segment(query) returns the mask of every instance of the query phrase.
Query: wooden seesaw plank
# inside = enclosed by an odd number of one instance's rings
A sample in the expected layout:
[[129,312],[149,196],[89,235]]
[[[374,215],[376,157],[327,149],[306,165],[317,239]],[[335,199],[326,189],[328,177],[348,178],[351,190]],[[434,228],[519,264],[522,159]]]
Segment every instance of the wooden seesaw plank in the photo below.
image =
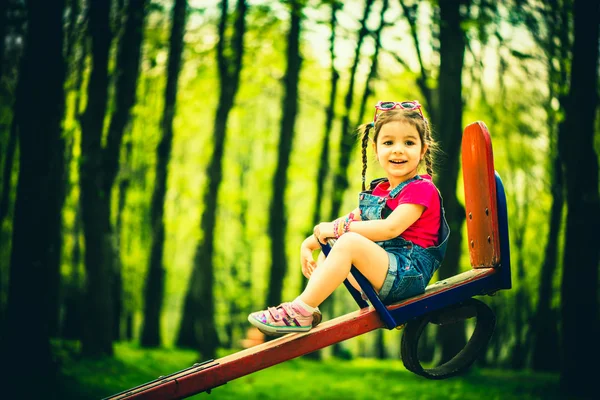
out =
[[[122,392],[106,399],[180,399],[215,388],[232,380],[331,345],[383,327],[384,325],[375,309],[368,307],[324,322],[307,333],[290,334],[219,359],[199,364],[132,389]],[[494,269],[474,269],[428,286],[425,293],[387,307],[391,311],[408,305],[426,301],[433,296],[456,289],[494,274]],[[403,323],[411,316],[406,316],[405,320],[398,322]]]

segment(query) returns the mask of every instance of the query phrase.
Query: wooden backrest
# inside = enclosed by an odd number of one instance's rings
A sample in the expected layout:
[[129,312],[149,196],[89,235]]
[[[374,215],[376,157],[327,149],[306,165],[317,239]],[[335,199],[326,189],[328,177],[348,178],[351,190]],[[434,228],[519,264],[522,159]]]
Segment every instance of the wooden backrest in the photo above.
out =
[[500,238],[498,224],[498,217],[495,173],[491,138],[485,123],[478,121],[467,126],[464,131],[462,141],[462,164],[464,184],[466,217],[470,261],[473,268],[497,267],[500,262]]

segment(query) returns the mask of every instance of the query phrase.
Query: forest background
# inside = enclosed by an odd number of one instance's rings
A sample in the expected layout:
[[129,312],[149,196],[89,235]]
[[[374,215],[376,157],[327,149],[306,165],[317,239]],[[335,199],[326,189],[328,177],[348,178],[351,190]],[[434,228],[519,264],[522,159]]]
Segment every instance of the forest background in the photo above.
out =
[[[113,356],[116,342],[130,342],[145,348],[195,349],[199,360],[214,358],[220,349],[237,350],[247,334],[247,313],[294,297],[304,285],[297,256],[300,243],[318,221],[330,220],[353,208],[361,183],[356,125],[370,121],[377,100],[420,100],[440,146],[436,178],[453,233],[447,257],[434,282],[470,268],[465,238],[459,142],[465,125],[484,120],[492,134],[496,167],[507,189],[514,288],[484,300],[495,310],[499,322],[482,366],[559,372],[563,393],[586,396],[593,393],[593,369],[579,368],[598,355],[600,329],[597,232],[600,227],[598,164],[600,122],[597,116],[599,3],[585,0],[429,1],[381,0],[194,1],[178,0],[0,0],[0,167],[0,332],[2,360],[12,360],[7,382],[55,384],[56,368],[53,346],[72,342],[83,359]],[[379,330],[312,355],[317,358],[342,357],[398,358],[398,333]],[[422,345],[424,357],[434,364],[447,359],[464,345],[470,325],[459,324],[445,331],[430,328]],[[323,307],[329,318],[355,309],[351,297],[339,290]],[[367,179],[379,178],[380,172],[371,156]]]

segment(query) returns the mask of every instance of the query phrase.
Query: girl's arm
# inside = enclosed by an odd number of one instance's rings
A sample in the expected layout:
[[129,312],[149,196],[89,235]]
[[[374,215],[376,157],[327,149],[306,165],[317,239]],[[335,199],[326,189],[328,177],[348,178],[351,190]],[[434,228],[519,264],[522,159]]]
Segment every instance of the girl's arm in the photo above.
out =
[[[351,213],[342,216],[335,220],[331,222],[323,222],[317,225],[313,229],[313,237],[315,237],[315,242],[313,243],[319,247],[319,242],[325,244],[328,238],[334,238],[333,230],[334,222],[338,220],[342,223],[352,214],[352,221],[361,221],[360,210],[357,206]],[[321,234],[321,231],[325,232],[325,235]]]
[[356,232],[374,241],[382,241],[391,239],[397,237],[418,220],[425,210],[425,206],[418,204],[410,204],[406,203],[398,205],[394,211],[386,218],[381,220],[365,221],[356,221],[351,223],[349,227],[349,232]]
[[311,235],[305,239],[302,244],[301,247],[305,247],[310,250],[313,251],[320,249],[320,245],[317,240],[317,238],[313,235]]
[[[400,204],[386,219],[367,221],[355,221],[350,224],[348,231],[358,233],[374,241],[382,241],[391,239],[398,236],[419,219],[426,207],[418,204]],[[325,242],[329,237],[335,237],[334,230],[334,222],[329,223],[322,223],[316,226],[314,232],[321,242]],[[341,233],[340,225],[344,224],[343,219],[338,225],[338,233]]]

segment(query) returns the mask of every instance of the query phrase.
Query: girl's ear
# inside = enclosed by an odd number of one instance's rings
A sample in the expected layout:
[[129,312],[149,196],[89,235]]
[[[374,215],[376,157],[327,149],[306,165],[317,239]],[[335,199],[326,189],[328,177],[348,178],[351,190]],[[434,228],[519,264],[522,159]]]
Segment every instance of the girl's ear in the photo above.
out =
[[429,144],[424,143],[422,147],[420,159],[422,160],[424,157],[426,153],[429,146],[427,145]]
[[375,142],[376,141],[372,141],[372,147],[375,154],[377,155],[377,146]]

